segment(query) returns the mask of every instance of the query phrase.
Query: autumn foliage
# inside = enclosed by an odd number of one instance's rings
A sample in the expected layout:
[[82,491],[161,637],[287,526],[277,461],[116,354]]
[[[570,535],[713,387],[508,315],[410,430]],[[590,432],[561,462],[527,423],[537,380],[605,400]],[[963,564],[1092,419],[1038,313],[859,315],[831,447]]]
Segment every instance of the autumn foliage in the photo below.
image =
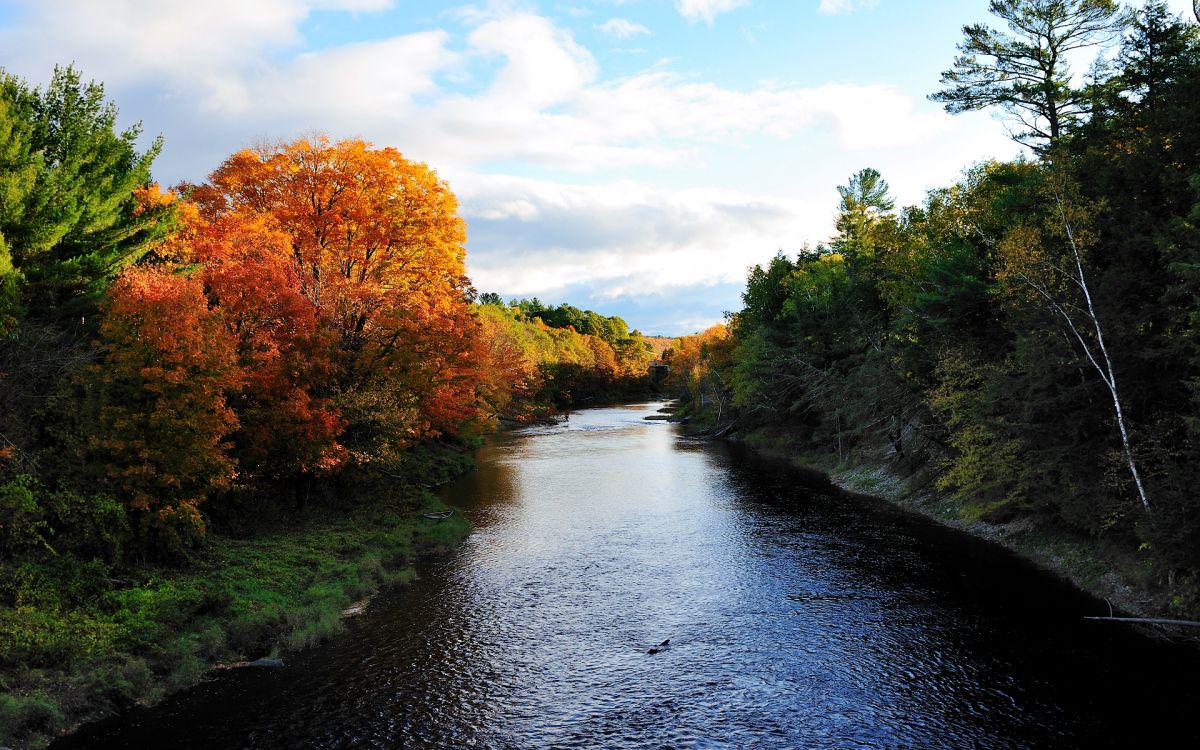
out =
[[343,463],[346,453],[337,440],[344,424],[322,387],[332,371],[329,334],[321,329],[316,311],[299,289],[298,274],[291,265],[287,235],[268,227],[260,217],[231,215],[213,223],[198,219],[185,253],[201,266],[200,274],[211,305],[219,311],[224,335],[235,350],[243,386],[233,399],[241,420],[237,452],[243,467],[272,476],[285,476],[298,472],[328,472]]
[[95,369],[101,399],[98,434],[92,438],[93,466],[99,466],[101,485],[121,496],[139,517],[139,534],[145,544],[178,549],[202,537],[205,528],[196,507],[213,492],[228,488],[237,474],[227,438],[239,422],[228,401],[229,394],[238,392],[242,384],[232,340],[225,335],[219,313],[211,309],[199,280],[136,267],[124,273],[110,291],[100,332],[109,353],[104,363]]
[[[288,274],[287,294],[304,300],[324,346],[320,347],[325,373],[317,392],[335,399],[348,413],[360,415],[347,423],[348,437],[363,458],[383,432],[413,440],[449,432],[474,416],[474,390],[478,378],[474,337],[478,330],[468,303],[470,287],[465,275],[465,228],[453,193],[427,166],[406,160],[393,148],[376,149],[361,141],[332,142],[322,137],[238,152],[213,172],[208,183],[191,191],[210,232],[227,235],[252,227],[263,239],[261,257],[281,274]],[[208,245],[208,262],[240,252],[234,243]]]
[[620,318],[608,319],[618,323],[616,331],[582,333],[566,320],[550,314],[535,301],[521,300],[507,305],[498,302],[480,305],[476,313],[483,328],[484,347],[479,356],[486,364],[480,389],[483,405],[496,417],[525,422],[543,417],[559,408],[589,399],[618,397],[643,381],[652,356],[651,348],[639,332],[627,332]]
[[[479,303],[465,273],[466,228],[453,192],[431,169],[391,149],[319,136],[243,150],[223,161],[204,182],[164,190],[149,177],[160,143],[138,152],[139,128],[116,131],[117,112],[98,86],[67,67],[39,90],[0,70],[0,662],[0,745],[34,745],[63,728],[197,678],[205,660],[255,653],[289,633],[304,638],[370,585],[393,578],[392,566],[426,543],[444,543],[463,523],[431,524],[414,512],[431,499],[418,488],[461,473],[480,434],[503,421],[526,422],[551,416],[557,407],[618,396],[644,372],[645,347],[622,321],[564,305],[551,309]],[[193,568],[192,573],[164,573],[163,564]]]
[[[152,186],[138,191],[135,204],[158,212],[171,205],[179,229],[113,282],[100,309],[103,358],[76,387],[91,410],[93,426],[71,417],[67,451],[84,463],[98,487],[125,501],[140,551],[169,557],[197,542],[206,532],[201,504],[242,487],[273,483],[285,488],[352,468],[388,470],[416,442],[470,435],[502,419],[528,422],[578,398],[612,394],[614,384],[642,376],[650,353],[638,333],[629,334],[623,322],[565,306],[551,310],[476,304],[465,270],[465,227],[454,195],[429,167],[406,159],[394,149],[318,137],[240,151],[217,168],[206,183],[166,192]],[[597,335],[578,332],[572,324],[595,327]],[[580,319],[555,318],[565,311]]]
[[[581,400],[612,397],[644,375],[649,357],[644,341],[621,320],[563,305],[477,303],[465,267],[466,226],[454,194],[432,169],[388,147],[318,135],[243,149],[223,161],[203,182],[164,189],[149,178],[158,142],[143,154],[134,150],[138,127],[120,133],[102,87],[66,68],[42,91],[0,72],[0,291],[0,381],[8,400],[0,415],[0,481],[115,511],[103,537],[104,555],[177,558],[205,537],[206,525],[242,512],[265,495],[296,504],[351,477],[394,477],[403,473],[419,444],[433,440],[460,445],[503,420],[529,421]],[[52,546],[63,530],[33,536]],[[33,525],[49,530],[51,515]]]

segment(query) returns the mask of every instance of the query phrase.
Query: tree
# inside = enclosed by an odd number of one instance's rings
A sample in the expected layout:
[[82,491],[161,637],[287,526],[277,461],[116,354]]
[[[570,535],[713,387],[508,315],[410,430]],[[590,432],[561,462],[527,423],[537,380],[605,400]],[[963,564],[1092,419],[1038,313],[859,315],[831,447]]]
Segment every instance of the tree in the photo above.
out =
[[1066,129],[1088,111],[1089,101],[1086,92],[1073,87],[1068,58],[1074,52],[1110,41],[1118,34],[1123,16],[1115,0],[990,0],[989,12],[1006,22],[1011,34],[978,24],[962,27],[966,39],[958,45],[959,53],[953,68],[942,73],[943,89],[929,98],[944,105],[953,114],[999,106],[1013,116],[1025,130],[1012,135],[1015,140],[1038,150],[1045,150],[1057,141]]
[[235,436],[235,454],[244,472],[278,478],[293,477],[300,473],[326,473],[342,465],[345,449],[336,441],[344,425],[326,388],[333,366],[331,332],[322,329],[315,307],[300,291],[297,274],[289,261],[291,254],[289,238],[258,215],[231,212],[210,223],[197,217],[167,253],[176,255],[182,263],[197,263],[207,296],[235,347],[238,366],[243,374],[243,387],[230,397],[241,424]]
[[40,420],[37,414],[62,380],[93,361],[96,316],[92,315],[111,281],[175,229],[179,202],[150,182],[150,165],[158,151],[157,142],[144,152],[137,151],[138,126],[122,131],[116,130],[117,109],[105,99],[102,85],[82,82],[77,70],[57,67],[48,86],[39,90],[0,69],[0,380],[4,405],[0,410],[0,444],[12,449],[18,461],[29,471],[37,460]]
[[714,426],[723,428],[722,422],[729,404],[731,394],[722,371],[729,365],[732,342],[729,329],[723,324],[717,324],[700,333],[675,339],[664,355],[671,368],[664,382],[664,386],[690,401],[704,408],[711,408],[714,413]]
[[172,557],[204,536],[204,524],[197,507],[212,493],[230,486],[237,472],[227,439],[237,425],[237,418],[227,403],[227,394],[240,388],[241,375],[236,366],[234,348],[222,327],[218,313],[210,308],[199,280],[138,267],[125,272],[114,285],[105,304],[100,332],[108,352],[104,363],[94,368],[98,432],[87,441],[85,472],[128,504],[143,549]]
[[836,227],[841,234],[862,237],[881,217],[894,209],[895,201],[890,197],[888,184],[876,169],[866,168],[852,176],[848,185],[836,188],[841,198]]
[[0,250],[0,278],[6,274],[3,266],[11,264],[23,280],[25,306],[43,317],[58,318],[90,310],[102,297],[108,283],[175,229],[176,206],[170,196],[151,184],[150,166],[162,146],[158,139],[142,154],[136,148],[140,124],[120,132],[116,130],[117,109],[105,100],[103,86],[94,82],[84,84],[74,67],[56,68],[47,89],[30,89],[22,80],[0,72],[0,115],[18,123],[8,127],[10,140],[3,148],[4,171],[16,167],[15,175],[6,176],[0,200],[0,233],[8,250]]
[[16,266],[5,234],[22,219],[24,205],[35,185],[41,161],[32,146],[32,122],[30,117],[21,117],[16,103],[7,96],[0,95],[0,337],[16,326],[20,303],[20,282],[22,277]]
[[1085,268],[1084,253],[1097,239],[1088,227],[1095,210],[1079,200],[1076,187],[1063,175],[1051,172],[1047,175],[1045,187],[1051,208],[1044,228],[1021,223],[1013,227],[999,245],[1002,267],[999,278],[1016,280],[1027,289],[1058,318],[1107,389],[1127,465],[1141,505],[1149,512],[1151,503],[1137,464],[1119,389],[1117,374]]
[[475,295],[465,275],[465,228],[455,196],[428,166],[407,160],[393,148],[378,148],[359,140],[331,142],[326,136],[244,150],[230,157],[211,174],[209,183],[190,190],[206,221],[218,223],[245,216],[286,237],[288,265],[301,293],[314,309],[320,328],[333,335],[334,366],[325,390],[336,397],[348,422],[346,437],[360,441],[357,455],[367,460],[381,440],[407,441],[456,430],[473,415],[478,363],[471,359],[480,328],[467,303]]
[[888,184],[876,169],[866,168],[852,176],[848,184],[837,188],[840,197],[839,214],[835,224],[839,234],[832,242],[834,249],[845,257],[847,268],[862,293],[865,310],[878,307],[878,283],[884,254],[895,222],[890,213],[895,208],[895,201],[890,197]]
[[1159,109],[1164,91],[1195,70],[1198,60],[1197,40],[1200,36],[1195,26],[1181,21],[1171,13],[1165,2],[1153,1],[1132,15],[1130,23],[1131,32],[1124,40],[1116,62],[1120,72],[1117,77],[1122,96],[1144,112],[1152,114]]

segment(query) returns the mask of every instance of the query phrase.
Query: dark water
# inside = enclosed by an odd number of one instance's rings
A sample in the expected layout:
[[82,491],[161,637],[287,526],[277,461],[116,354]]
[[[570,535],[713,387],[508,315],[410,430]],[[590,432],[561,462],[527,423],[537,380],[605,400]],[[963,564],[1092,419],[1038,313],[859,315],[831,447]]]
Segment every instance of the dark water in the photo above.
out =
[[[1196,747],[1199,661],[1193,653],[1133,636],[1119,626],[1080,620],[1106,608],[1021,564],[1007,554],[866,500],[828,495],[796,473],[717,446],[682,440],[670,425],[642,421],[655,405],[579,412],[566,425],[505,436],[482,453],[477,471],[447,490],[477,527],[462,549],[426,569],[417,585],[381,597],[333,643],[290,657],[286,669],[228,672],[159,706],[90,728],[60,747],[201,748],[381,747],[576,748],[878,748],[1159,747]],[[671,647],[653,656],[646,650],[669,637]]]

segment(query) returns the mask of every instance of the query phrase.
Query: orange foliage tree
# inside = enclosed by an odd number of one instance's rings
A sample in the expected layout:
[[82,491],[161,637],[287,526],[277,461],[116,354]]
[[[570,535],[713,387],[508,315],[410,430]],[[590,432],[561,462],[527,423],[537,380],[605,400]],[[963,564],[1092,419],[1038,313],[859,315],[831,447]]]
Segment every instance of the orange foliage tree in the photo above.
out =
[[[322,137],[242,151],[229,158],[201,186],[183,186],[188,198],[180,207],[181,229],[138,267],[125,272],[110,291],[101,331],[108,359],[96,369],[100,434],[90,445],[95,470],[144,524],[143,549],[176,552],[204,534],[198,506],[205,497],[232,486],[235,479],[290,479],[333,472],[352,460],[361,463],[399,459],[398,451],[421,439],[464,431],[495,417],[516,389],[532,388],[535,363],[501,340],[497,327],[474,311],[464,263],[465,228],[454,195],[430,168],[361,141],[332,142]],[[586,358],[608,372],[620,369],[606,343]],[[153,193],[146,200],[174,200],[172,195]]]
[[122,274],[109,291],[100,332],[108,352],[105,363],[97,368],[99,391],[99,429],[92,441],[99,481],[125,499],[135,518],[135,528],[145,549],[175,552],[202,538],[205,529],[197,507],[206,496],[231,484],[237,474],[227,438],[237,426],[237,419],[225,396],[241,386],[233,348],[223,330],[219,315],[210,308],[202,285],[197,279],[134,267]]
[[346,450],[336,441],[344,425],[325,386],[332,371],[330,334],[320,327],[315,307],[300,290],[299,275],[291,262],[289,237],[257,216],[233,212],[211,223],[199,218],[193,220],[182,254],[202,267],[200,275],[212,305],[221,312],[221,321],[235,349],[245,385],[232,401],[242,424],[236,436],[236,454],[243,468],[274,477],[291,476],[299,472],[326,473],[343,464]]
[[428,166],[406,160],[398,151],[355,140],[332,142],[323,136],[240,151],[213,172],[208,183],[190,190],[204,221],[216,228],[254,226],[264,239],[271,234],[273,273],[292,273],[293,287],[310,305],[317,328],[330,336],[330,367],[323,386],[340,409],[355,456],[366,461],[385,442],[405,442],[456,430],[476,416],[476,388],[480,381],[479,326],[467,303],[472,292],[465,274],[465,227],[454,195]]
[[699,333],[675,339],[670,348],[664,352],[664,361],[670,366],[670,372],[664,382],[664,386],[687,400],[707,404],[711,402],[719,422],[728,403],[731,389],[724,379],[723,370],[730,362],[734,342],[727,325],[717,324]]

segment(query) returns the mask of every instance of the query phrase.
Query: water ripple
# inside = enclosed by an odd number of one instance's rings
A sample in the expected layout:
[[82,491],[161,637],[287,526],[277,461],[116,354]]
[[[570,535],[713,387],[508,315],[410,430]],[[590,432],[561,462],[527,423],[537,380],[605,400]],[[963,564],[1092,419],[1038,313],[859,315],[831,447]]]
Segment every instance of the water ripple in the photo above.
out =
[[448,490],[476,522],[476,531],[455,555],[435,565],[411,588],[382,597],[337,640],[294,658],[284,671],[231,673],[155,708],[92,728],[62,747],[572,748],[924,748],[1103,747],[1133,735],[1145,747],[1156,730],[1188,731],[1197,691],[1183,676],[1197,671],[1195,656],[1085,624],[1080,618],[1094,603],[996,551],[868,502],[816,491],[789,470],[679,438],[671,426],[641,419],[659,405],[581,411],[564,424],[522,430],[482,452],[478,471]]

